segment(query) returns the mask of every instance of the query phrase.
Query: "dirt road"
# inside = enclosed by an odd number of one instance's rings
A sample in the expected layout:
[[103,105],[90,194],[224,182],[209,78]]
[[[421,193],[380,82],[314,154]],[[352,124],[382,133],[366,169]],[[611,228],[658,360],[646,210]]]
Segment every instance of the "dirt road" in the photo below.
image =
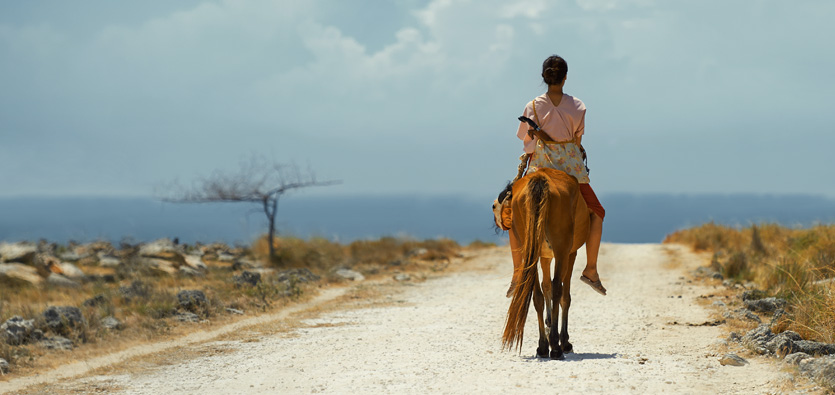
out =
[[137,373],[118,373],[80,378],[52,388],[100,388],[108,392],[137,394],[214,393],[240,394],[343,393],[530,393],[537,390],[546,393],[774,393],[786,388],[787,374],[765,359],[751,357],[749,366],[720,366],[716,343],[726,336],[721,326],[687,326],[712,320],[708,309],[696,303],[699,295],[716,291],[685,280],[686,269],[695,267],[699,258],[679,246],[603,244],[599,266],[610,295],[602,297],[577,280],[586,256],[579,255],[574,277],[570,332],[575,352],[561,362],[536,358],[536,319],[531,308],[522,354],[501,351],[500,337],[509,300],[504,297],[510,274],[509,252],[504,248],[492,249],[466,263],[469,268],[420,283],[404,283],[383,307],[339,310],[308,319],[290,333],[265,335],[254,341],[223,341],[201,345],[227,350],[219,354],[188,358],[168,366],[143,369]]

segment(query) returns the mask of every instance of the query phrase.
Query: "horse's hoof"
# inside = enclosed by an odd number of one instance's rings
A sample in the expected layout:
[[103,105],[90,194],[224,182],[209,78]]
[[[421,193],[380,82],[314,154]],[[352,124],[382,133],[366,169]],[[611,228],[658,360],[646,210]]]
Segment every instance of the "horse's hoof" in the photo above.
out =
[[548,358],[549,356],[549,352],[548,348],[542,349],[544,348],[538,347],[537,350],[537,356],[540,358]]
[[566,343],[562,345],[562,349],[564,353],[572,353],[573,351],[573,345],[570,343]]
[[553,360],[563,360],[564,358],[564,356],[562,350],[558,349],[556,349],[550,351],[550,358]]

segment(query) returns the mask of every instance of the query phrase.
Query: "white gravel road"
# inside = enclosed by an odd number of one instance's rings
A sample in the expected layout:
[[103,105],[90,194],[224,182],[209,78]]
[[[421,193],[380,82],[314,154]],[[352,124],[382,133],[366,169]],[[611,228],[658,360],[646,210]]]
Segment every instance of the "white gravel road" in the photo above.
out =
[[[685,326],[711,320],[708,310],[696,303],[699,295],[711,292],[711,288],[686,282],[684,268],[693,266],[696,257],[681,247],[655,244],[633,245],[603,244],[599,268],[610,295],[602,297],[577,280],[586,257],[581,252],[575,269],[569,325],[574,352],[561,362],[535,358],[537,336],[535,316],[531,308],[522,354],[502,351],[500,337],[509,300],[504,297],[511,271],[510,255],[506,248],[495,248],[467,264],[473,268],[420,283],[404,285],[405,291],[394,296],[389,306],[328,313],[309,320],[292,335],[267,335],[255,342],[225,342],[216,344],[234,350],[229,353],[187,360],[181,363],[134,374],[99,376],[81,380],[111,383],[110,389],[132,394],[289,394],[328,393],[558,393],[672,393],[681,394],[776,393],[788,375],[768,360],[752,357],[749,365],[738,367],[719,365],[716,343],[727,335],[720,326]],[[669,262],[672,256],[681,262],[676,268]]]

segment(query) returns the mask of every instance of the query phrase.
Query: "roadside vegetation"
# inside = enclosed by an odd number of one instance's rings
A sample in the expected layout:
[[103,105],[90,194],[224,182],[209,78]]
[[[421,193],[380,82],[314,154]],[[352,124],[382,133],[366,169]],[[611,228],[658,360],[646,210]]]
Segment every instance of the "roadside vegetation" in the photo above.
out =
[[[165,239],[147,245],[124,243],[117,247],[105,242],[69,245],[17,243],[34,251],[23,258],[0,263],[9,267],[30,267],[31,277],[0,276],[0,324],[7,325],[0,333],[0,359],[8,362],[7,372],[24,374],[72,360],[126,348],[135,344],[157,341],[193,331],[196,325],[216,325],[251,315],[272,311],[307,296],[314,289],[325,284],[351,281],[350,277],[339,275],[340,271],[354,272],[370,278],[390,276],[399,273],[442,272],[465,248],[448,239],[421,241],[392,237],[341,244],[321,238],[303,239],[291,237],[277,237],[273,239],[274,258],[270,261],[270,247],[265,235],[248,247],[230,247],[219,243],[208,245],[184,245]],[[59,308],[57,324],[50,321],[48,310]],[[482,248],[490,245],[478,242],[468,248]]]
[[752,282],[766,294],[787,300],[786,314],[780,318],[773,329],[777,332],[792,330],[806,339],[835,344],[835,225],[821,225],[803,229],[794,229],[772,224],[763,224],[742,228],[719,225],[712,222],[701,226],[676,232],[665,238],[665,243],[679,243],[691,246],[698,251],[712,252],[711,268],[729,280],[742,284]]

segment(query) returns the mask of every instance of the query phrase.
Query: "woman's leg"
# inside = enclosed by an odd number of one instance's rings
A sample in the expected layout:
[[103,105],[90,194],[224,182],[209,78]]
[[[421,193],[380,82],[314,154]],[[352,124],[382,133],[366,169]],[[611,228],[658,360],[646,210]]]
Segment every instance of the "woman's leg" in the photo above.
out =
[[597,271],[597,261],[602,235],[602,228],[603,220],[596,214],[592,213],[590,217],[590,230],[588,239],[586,243],[587,263],[585,268],[583,271],[583,275],[594,282],[599,280],[599,275]]

